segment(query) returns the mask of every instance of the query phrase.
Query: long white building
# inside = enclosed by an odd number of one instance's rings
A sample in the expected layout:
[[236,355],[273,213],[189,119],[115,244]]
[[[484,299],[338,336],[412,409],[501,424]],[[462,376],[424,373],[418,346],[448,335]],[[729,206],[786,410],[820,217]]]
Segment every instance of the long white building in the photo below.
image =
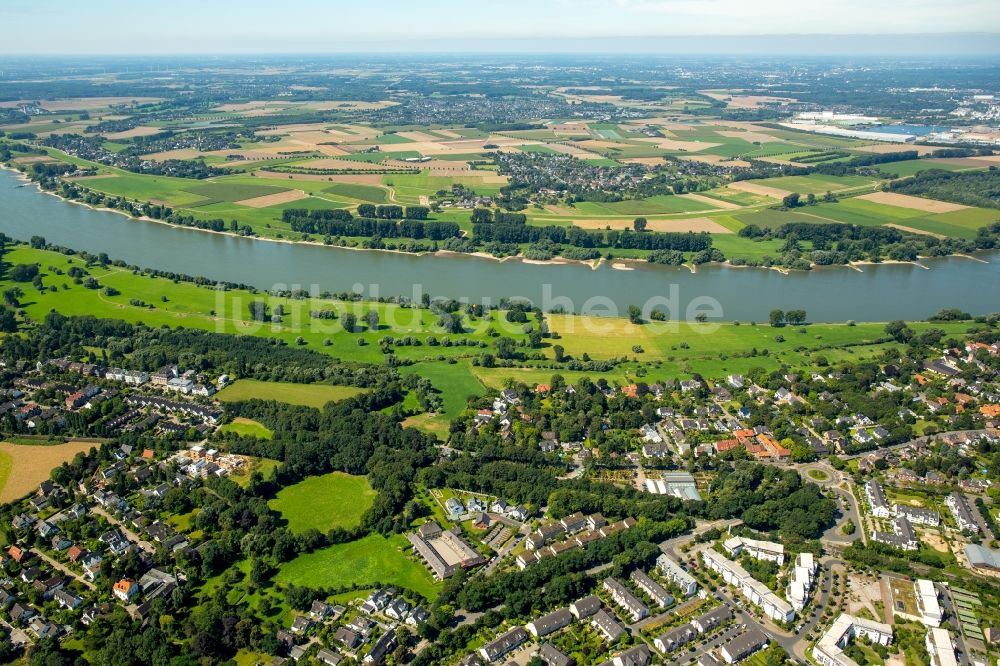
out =
[[751,539],[743,537],[731,537],[723,543],[724,548],[735,557],[745,552],[755,559],[774,562],[781,566],[784,562],[784,548],[782,544],[766,541]]
[[878,481],[874,480],[869,480],[865,486],[865,494],[873,516],[877,518],[888,518],[892,516],[892,511],[887,501],[882,488]]
[[957,526],[960,531],[966,531],[974,533],[978,533],[980,528],[973,515],[969,504],[965,496],[957,492],[953,492],[945,499],[945,503],[949,508],[955,520]]
[[657,567],[662,575],[680,588],[683,596],[688,597],[693,595],[697,592],[698,586],[694,578],[675,561],[670,558],[665,554],[660,554],[657,559]]
[[916,604],[921,616],[922,623],[929,627],[935,628],[940,626],[943,618],[943,613],[938,600],[937,590],[931,580],[919,579],[914,582],[914,588],[916,600]]
[[933,628],[928,631],[925,640],[925,646],[929,655],[932,666],[957,666],[958,664],[953,645],[951,635],[946,629],[938,628]]
[[857,636],[864,636],[874,643],[887,645],[892,641],[893,631],[891,626],[850,615],[845,613],[840,615],[813,648],[813,657],[824,666],[859,666],[856,662],[844,653],[843,649]]
[[776,621],[792,621],[795,617],[795,611],[789,603],[778,596],[763,583],[755,579],[739,564],[709,548],[702,550],[703,559],[707,567],[721,575],[726,583],[733,586],[749,601],[763,610],[766,615]]
[[795,560],[795,565],[791,573],[786,593],[786,597],[796,611],[800,611],[805,607],[814,584],[817,569],[813,553],[804,552],[799,554]]

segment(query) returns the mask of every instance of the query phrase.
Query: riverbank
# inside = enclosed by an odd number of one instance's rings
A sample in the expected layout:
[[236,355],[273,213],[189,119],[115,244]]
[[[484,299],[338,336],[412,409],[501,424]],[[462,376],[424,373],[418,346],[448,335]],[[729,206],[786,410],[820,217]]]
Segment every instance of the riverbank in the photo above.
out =
[[[301,245],[413,256],[450,257],[462,255],[501,262],[514,261],[529,265],[549,265],[553,266],[582,265],[597,269],[607,260],[613,270],[633,270],[637,266],[647,266],[655,268],[686,268],[693,274],[699,272],[694,264],[687,262],[679,266],[658,264],[644,258],[628,257],[615,257],[613,251],[607,253],[612,256],[586,260],[572,259],[557,255],[548,260],[528,259],[521,254],[498,257],[482,251],[468,253],[441,249],[434,251],[414,252],[390,248],[370,248],[343,244],[337,245],[311,240],[280,238],[255,235],[247,236],[227,230],[219,231],[192,226],[180,225],[146,216],[136,216],[121,210],[93,205],[44,190],[19,170],[8,165],[0,164],[0,169],[12,172],[25,184],[33,185],[36,192],[50,195],[65,203],[76,204],[95,211],[116,213],[132,220],[155,223],[177,229],[195,230],[217,235],[259,241],[292,245]],[[715,265],[730,268],[757,268],[775,271],[780,274],[805,273],[809,271],[781,266],[763,266],[748,264],[739,256],[726,258],[723,262],[709,262]],[[822,266],[811,264],[810,269],[838,267],[857,272],[868,266],[880,264],[910,263],[926,270],[931,268],[920,262],[939,258],[920,257],[917,262],[898,262],[886,260],[880,262],[862,261]],[[981,260],[969,254],[946,255]]]
[[997,309],[989,290],[969,288],[973,285],[1000,283],[1000,253],[978,255],[989,264],[957,257],[928,260],[931,271],[907,264],[866,265],[863,272],[820,267],[813,271],[781,273],[777,268],[735,271],[742,266],[713,263],[662,267],[634,257],[609,260],[526,263],[519,257],[500,258],[465,254],[419,255],[397,251],[343,252],[343,248],[312,243],[260,241],[227,233],[192,233],[199,230],[167,224],[147,224],[128,215],[107,215],[107,210],[82,205],[68,206],[55,197],[43,197],[12,174],[0,173],[0,232],[23,241],[41,235],[52,245],[108,256],[131,265],[230,284],[252,286],[263,291],[354,292],[366,298],[391,297],[419,301],[426,295],[486,304],[519,297],[547,310],[608,314],[625,312],[629,305],[660,307],[674,319],[694,318],[697,308],[712,304],[710,317],[720,320],[764,320],[769,309],[807,309],[813,321],[923,319],[942,308],[957,307],[979,315]]

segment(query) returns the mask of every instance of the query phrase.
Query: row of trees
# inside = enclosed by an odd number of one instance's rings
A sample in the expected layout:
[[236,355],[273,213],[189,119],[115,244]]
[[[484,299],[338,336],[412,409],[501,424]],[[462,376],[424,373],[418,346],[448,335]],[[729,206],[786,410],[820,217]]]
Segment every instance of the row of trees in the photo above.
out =
[[657,250],[676,250],[684,252],[697,252],[709,249],[713,243],[709,233],[643,233],[627,230],[613,230],[592,232],[573,227],[497,224],[477,224],[473,230],[473,240],[484,243],[496,242],[507,244],[536,243],[543,241],[577,247],[592,248],[608,247],[628,249]]
[[289,222],[292,230],[304,233],[337,236],[396,238],[427,239],[436,241],[459,237],[461,232],[460,226],[456,222],[440,221],[421,221],[410,219],[388,219],[356,218],[348,220],[301,218],[290,218]]
[[781,327],[787,324],[794,326],[800,325],[806,323],[806,311],[802,309],[784,311],[780,309],[772,309],[769,314],[769,319],[771,327]]

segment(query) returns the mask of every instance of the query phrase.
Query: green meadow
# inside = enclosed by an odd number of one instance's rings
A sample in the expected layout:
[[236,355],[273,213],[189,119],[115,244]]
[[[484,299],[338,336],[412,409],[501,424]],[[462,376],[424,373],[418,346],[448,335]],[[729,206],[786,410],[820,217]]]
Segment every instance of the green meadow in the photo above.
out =
[[[75,266],[84,266],[79,257],[16,245],[4,258],[9,264],[36,263],[40,266],[44,285],[56,288],[39,291],[29,287],[20,305],[32,319],[41,320],[52,308],[67,315],[90,315],[156,326],[183,326],[222,333],[265,336],[280,339],[290,345],[304,345],[347,360],[382,362],[384,357],[377,343],[387,334],[418,336],[423,344],[429,335],[439,339],[446,335],[437,318],[426,310],[406,308],[390,303],[353,303],[324,299],[295,299],[276,297],[239,290],[224,290],[135,273],[125,268],[95,265],[85,268],[100,283],[101,289],[89,289],[52,270],[66,271]],[[220,392],[220,397],[283,399],[292,402],[341,399],[344,388],[318,385],[306,390],[312,397],[303,397],[302,390],[243,380]],[[432,345],[397,347],[397,356],[416,361],[469,354],[469,347]],[[466,319],[467,333],[447,335],[453,340],[465,338],[478,344],[492,341],[485,329],[500,323],[496,312],[488,312],[479,320]],[[249,304],[256,300],[264,300],[272,310],[281,305],[286,313],[281,323],[255,322],[250,319]],[[341,317],[348,312],[354,314],[359,324],[352,333],[344,329]],[[312,310],[329,310],[337,313],[337,319],[315,319],[310,316]],[[369,330],[365,321],[370,310],[378,313],[380,323],[377,330]],[[507,334],[517,340],[525,339],[526,335],[519,328]],[[118,293],[107,296],[103,287],[113,287]],[[9,281],[0,280],[5,289],[13,284]]]
[[427,569],[409,553],[410,547],[403,535],[393,535],[388,538],[378,534],[373,534],[355,541],[335,545],[302,555],[281,566],[275,577],[275,582],[335,589],[352,586],[365,586],[380,587],[390,585],[413,591],[432,601],[440,592],[442,585],[434,581]]
[[225,424],[219,428],[219,432],[224,433],[233,433],[241,436],[252,437],[269,440],[273,437],[273,432],[257,421],[243,417],[236,417],[230,422]]
[[217,398],[223,402],[235,402],[253,399],[269,400],[319,408],[326,404],[358,395],[362,390],[355,387],[320,384],[302,384],[278,382],[269,382],[252,379],[239,379],[218,393]]
[[310,529],[315,529],[323,533],[335,528],[351,529],[361,524],[362,515],[373,505],[377,493],[363,476],[353,476],[339,471],[323,475],[308,477],[298,483],[281,489],[269,505],[285,519],[293,532],[300,533]]

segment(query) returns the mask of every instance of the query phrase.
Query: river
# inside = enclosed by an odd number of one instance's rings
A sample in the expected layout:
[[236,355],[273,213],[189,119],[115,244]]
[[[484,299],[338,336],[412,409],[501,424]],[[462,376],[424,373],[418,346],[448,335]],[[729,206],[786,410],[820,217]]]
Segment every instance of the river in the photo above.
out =
[[567,311],[607,314],[623,313],[629,304],[661,308],[674,319],[691,319],[698,311],[720,320],[766,320],[771,309],[805,309],[811,321],[922,319],[945,307],[956,307],[978,314],[1000,310],[1000,252],[981,255],[985,262],[959,256],[925,261],[927,268],[905,264],[866,265],[861,272],[838,266],[785,275],[773,270],[712,265],[699,267],[696,274],[682,268],[630,264],[635,270],[618,270],[605,264],[597,269],[582,264],[540,265],[467,256],[423,256],[254,240],[159,224],[65,202],[25,186],[13,172],[0,170],[0,231],[22,241],[39,234],[51,243],[110,256],[140,266],[250,285],[263,289],[298,287],[335,292],[356,290],[368,296],[417,296],[421,293],[493,303],[504,297],[526,297],[547,310],[560,305]]

